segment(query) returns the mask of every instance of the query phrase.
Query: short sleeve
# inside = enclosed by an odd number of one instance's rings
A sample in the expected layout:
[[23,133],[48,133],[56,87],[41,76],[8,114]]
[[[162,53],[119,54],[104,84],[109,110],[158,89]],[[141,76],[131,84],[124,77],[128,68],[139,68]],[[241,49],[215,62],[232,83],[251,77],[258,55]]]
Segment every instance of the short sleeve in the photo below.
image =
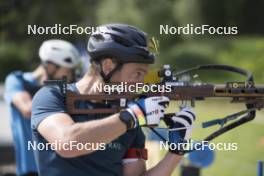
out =
[[9,104],[11,103],[13,98],[15,94],[21,92],[25,91],[24,88],[23,84],[19,78],[17,78],[17,76],[13,73],[12,73],[8,75],[5,80],[5,84],[4,97],[5,101]]
[[130,147],[130,148],[134,148],[143,149],[145,148],[145,136],[141,128],[138,128],[138,131],[136,137]]
[[33,130],[36,130],[38,126],[41,122],[43,120],[49,116],[53,114],[58,113],[66,112],[64,103],[63,102],[63,98],[58,87],[52,86],[45,86],[38,91],[33,98],[32,105],[32,109],[31,126]]
[[138,128],[138,132],[133,142],[126,152],[123,158],[122,163],[125,164],[137,161],[138,159],[142,159],[147,160],[148,156],[147,149],[145,149],[145,136],[141,128]]

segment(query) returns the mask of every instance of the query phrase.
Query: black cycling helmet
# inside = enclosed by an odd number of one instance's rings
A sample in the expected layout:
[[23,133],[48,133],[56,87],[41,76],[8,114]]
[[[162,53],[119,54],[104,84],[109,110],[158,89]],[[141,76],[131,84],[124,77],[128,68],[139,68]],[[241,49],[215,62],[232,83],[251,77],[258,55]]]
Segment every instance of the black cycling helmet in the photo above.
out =
[[97,27],[96,31],[92,34],[88,42],[88,52],[92,59],[96,61],[106,57],[113,58],[119,63],[145,63],[150,64],[154,63],[155,55],[149,51],[148,47],[147,36],[144,32],[133,26],[128,25],[124,24],[107,24]]

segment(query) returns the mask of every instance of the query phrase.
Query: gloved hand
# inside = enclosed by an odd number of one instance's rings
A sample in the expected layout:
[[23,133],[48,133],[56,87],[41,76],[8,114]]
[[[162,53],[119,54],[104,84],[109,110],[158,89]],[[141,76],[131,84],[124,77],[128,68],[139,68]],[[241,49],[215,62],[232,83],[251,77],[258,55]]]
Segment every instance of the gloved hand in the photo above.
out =
[[186,154],[185,153],[183,145],[185,142],[185,144],[188,143],[189,139],[190,139],[191,133],[196,116],[192,108],[187,107],[185,108],[184,108],[179,112],[174,115],[176,116],[171,117],[170,121],[169,122],[167,121],[168,126],[169,124],[169,143],[174,143],[178,147],[173,147],[176,148],[172,150],[170,147],[170,152],[180,155]]
[[158,96],[156,97],[140,98],[139,100],[131,102],[128,104],[128,108],[120,112],[120,119],[126,124],[128,129],[135,128],[139,126],[155,126],[159,125],[160,121],[160,118],[164,117],[164,111],[168,104],[169,104],[169,99],[166,97],[162,96]]

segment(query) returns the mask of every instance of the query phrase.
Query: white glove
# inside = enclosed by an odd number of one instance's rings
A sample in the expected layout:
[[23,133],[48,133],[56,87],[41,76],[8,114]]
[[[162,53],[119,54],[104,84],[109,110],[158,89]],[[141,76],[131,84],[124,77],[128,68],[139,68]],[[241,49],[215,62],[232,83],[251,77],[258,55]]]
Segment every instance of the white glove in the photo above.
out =
[[170,127],[172,132],[173,130],[173,128],[183,128],[178,130],[179,134],[183,141],[184,140],[188,140],[190,139],[193,126],[194,122],[196,118],[196,116],[192,108],[188,107],[185,107],[179,112],[175,114],[176,115],[172,117],[172,120],[174,123],[172,127]]
[[[168,124],[170,129],[168,135],[170,144],[171,143],[178,144],[185,143],[190,139],[191,133],[195,119],[196,118],[195,115],[194,111],[190,108],[186,107],[179,112],[174,115],[176,116],[171,117],[167,123]],[[172,150],[170,149],[171,152],[179,155],[183,155],[187,152],[184,149],[179,146],[178,147]]]
[[[127,114],[123,113],[123,114],[127,115],[129,113],[133,122],[133,127],[129,127],[131,128],[135,128],[138,126],[155,126],[159,125],[160,121],[161,120],[159,119],[164,117],[164,112],[166,107],[169,103],[169,99],[168,98],[163,96],[158,96],[160,97],[155,97],[141,98],[128,104],[128,108],[125,110]],[[121,111],[120,116],[123,116]],[[125,120],[120,119],[123,121]]]

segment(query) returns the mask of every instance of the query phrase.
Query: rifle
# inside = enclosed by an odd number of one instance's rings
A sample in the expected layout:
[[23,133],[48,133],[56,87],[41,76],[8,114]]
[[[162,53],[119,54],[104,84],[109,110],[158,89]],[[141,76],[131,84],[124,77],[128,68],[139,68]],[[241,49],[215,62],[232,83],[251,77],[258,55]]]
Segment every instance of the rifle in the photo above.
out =
[[[206,100],[206,99],[215,97],[222,98],[229,98],[231,103],[244,103],[246,108],[243,110],[227,116],[223,118],[216,119],[203,123],[201,127],[206,128],[215,125],[220,125],[220,128],[209,135],[202,141],[210,141],[223,134],[233,129],[254,119],[256,115],[256,111],[264,108],[264,85],[255,85],[252,73],[246,70],[240,68],[227,65],[201,65],[175,73],[174,72],[169,65],[164,65],[162,69],[157,73],[161,80],[159,84],[164,85],[170,85],[173,91],[169,92],[162,92],[164,93],[157,92],[139,93],[141,94],[133,93],[103,94],[95,94],[83,95],[77,94],[71,91],[67,90],[67,81],[65,77],[61,80],[46,81],[46,84],[59,84],[63,96],[67,111],[71,115],[98,114],[111,114],[120,112],[121,109],[125,108],[128,101],[144,96],[146,97],[151,96],[167,96],[171,100],[186,102],[186,101],[190,101],[192,106],[194,107],[196,101]],[[227,82],[224,84],[197,83],[189,81],[182,81],[180,78],[184,75],[188,74],[194,71],[199,71],[201,70],[206,70],[208,71],[219,70],[236,73],[246,77],[246,81],[241,81]],[[97,101],[112,105],[110,108],[82,109],[76,107],[75,103],[82,101]],[[170,113],[165,115],[164,120],[168,126],[168,119],[174,115]],[[161,139],[167,141],[153,128],[150,129],[158,135]],[[233,122],[226,125],[226,124],[231,121]]]

